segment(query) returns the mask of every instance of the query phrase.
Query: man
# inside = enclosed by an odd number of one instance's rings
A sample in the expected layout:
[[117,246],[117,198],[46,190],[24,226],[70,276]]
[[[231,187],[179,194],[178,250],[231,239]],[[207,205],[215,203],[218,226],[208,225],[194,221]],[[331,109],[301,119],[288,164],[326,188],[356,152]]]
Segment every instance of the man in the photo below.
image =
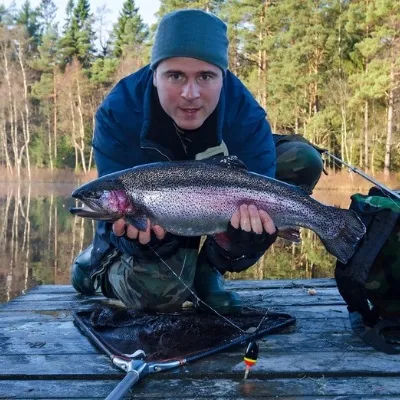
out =
[[[236,155],[251,171],[273,177],[276,171],[276,156],[274,140],[264,111],[240,81],[228,69],[228,43],[225,24],[214,15],[192,9],[173,12],[161,19],[155,39],[150,65],[121,80],[109,94],[97,111],[93,147],[99,176],[138,165],[161,161],[194,159],[201,160],[218,155]],[[159,226],[153,226],[149,223],[146,231],[141,231],[119,219],[113,224],[100,222],[92,245],[76,258],[72,271],[72,283],[76,290],[85,294],[92,294],[99,283],[105,296],[118,298],[130,308],[166,311],[178,310],[190,294],[188,288],[192,288],[202,301],[199,308],[205,308],[205,304],[224,314],[241,312],[241,301],[238,294],[224,289],[222,274],[227,271],[241,271],[253,265],[274,242],[277,234],[273,221],[265,211],[249,204],[241,206],[232,216],[227,232],[233,245],[230,252],[219,246],[212,237],[207,237],[199,253],[200,238],[187,238],[171,235]],[[293,183],[315,185],[322,170],[322,164],[318,152],[305,142],[294,145],[283,137],[277,150],[283,160],[280,170],[278,157],[278,176]]]

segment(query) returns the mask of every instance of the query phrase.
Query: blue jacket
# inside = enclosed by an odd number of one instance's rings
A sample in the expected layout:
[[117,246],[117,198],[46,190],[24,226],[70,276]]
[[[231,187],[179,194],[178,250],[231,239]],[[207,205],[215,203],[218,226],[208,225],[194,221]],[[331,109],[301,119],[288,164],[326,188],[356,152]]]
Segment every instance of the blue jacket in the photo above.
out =
[[[99,176],[146,163],[182,159],[182,153],[177,152],[176,135],[169,135],[168,131],[174,128],[172,122],[162,118],[156,112],[154,89],[151,69],[147,66],[121,80],[111,91],[100,106],[96,114],[94,137],[93,142],[94,154]],[[226,145],[230,155],[235,155],[246,164],[251,171],[273,177],[275,173],[275,148],[270,127],[265,112],[246,88],[231,72],[227,71],[223,83],[220,99],[215,112],[214,124],[209,126],[210,136],[207,144],[218,145],[223,141]],[[92,267],[95,272],[100,261],[113,245],[123,251],[140,257],[146,254],[150,257],[144,246],[124,238],[117,238],[112,234],[108,223],[99,223],[96,234],[94,250],[92,254]],[[167,257],[173,250],[173,237],[160,244],[160,248],[166,248],[166,252],[160,252]],[[249,267],[257,260],[253,259],[249,261]]]

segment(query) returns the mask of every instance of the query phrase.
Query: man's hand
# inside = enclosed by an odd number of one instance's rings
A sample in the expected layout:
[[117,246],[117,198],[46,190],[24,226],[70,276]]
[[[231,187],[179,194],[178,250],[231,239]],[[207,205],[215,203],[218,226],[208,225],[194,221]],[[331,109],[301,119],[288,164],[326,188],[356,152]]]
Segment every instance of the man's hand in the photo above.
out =
[[274,223],[272,219],[266,211],[262,210],[258,210],[255,205],[250,205],[242,204],[240,207],[233,215],[230,222],[235,229],[239,229],[239,227],[244,231],[249,232],[253,231],[253,232],[261,235],[264,231],[271,235],[276,232],[276,228]]
[[151,231],[152,229],[157,239],[162,240],[165,236],[166,232],[161,226],[157,225],[151,226],[151,223],[149,219],[147,219],[147,227],[145,231],[141,231],[136,228],[132,225],[126,223],[124,219],[121,218],[113,223],[112,228],[115,235],[119,237],[125,235],[130,239],[138,240],[142,245],[149,243],[151,238]]

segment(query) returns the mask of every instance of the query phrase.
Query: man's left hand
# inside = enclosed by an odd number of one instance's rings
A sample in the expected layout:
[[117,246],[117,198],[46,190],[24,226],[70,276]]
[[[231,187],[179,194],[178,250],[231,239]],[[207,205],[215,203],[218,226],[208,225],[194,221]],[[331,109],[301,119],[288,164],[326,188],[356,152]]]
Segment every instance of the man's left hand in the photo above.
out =
[[247,232],[253,232],[261,235],[264,231],[271,235],[273,235],[276,231],[276,227],[271,217],[266,211],[262,210],[258,210],[255,205],[250,205],[242,204],[238,210],[234,213],[230,221],[232,227],[236,229],[240,229]]

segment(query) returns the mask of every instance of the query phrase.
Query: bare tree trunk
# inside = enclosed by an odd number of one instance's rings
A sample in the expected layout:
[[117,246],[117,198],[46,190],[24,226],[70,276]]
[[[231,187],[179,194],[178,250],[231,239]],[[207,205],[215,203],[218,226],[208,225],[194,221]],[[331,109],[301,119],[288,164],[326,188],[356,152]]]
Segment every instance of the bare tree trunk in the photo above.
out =
[[[6,46],[3,46],[2,51],[3,49],[4,69],[4,76],[6,80],[7,84],[8,94],[8,102],[9,122],[10,136],[11,140],[14,159],[14,166],[16,166],[16,158],[17,151],[15,147],[15,143],[14,141],[15,137],[14,133],[14,122],[13,103],[14,105],[13,99],[11,85],[10,73],[9,72],[7,52]],[[7,134],[5,130],[5,135],[7,138]],[[15,123],[16,125],[16,120]]]
[[[94,104],[94,100],[92,98],[91,102],[91,106],[92,122],[92,143],[93,141],[95,125],[95,118],[96,108]],[[91,145],[90,150],[88,165],[88,171],[90,171],[92,166],[93,160],[93,145],[92,147]]]
[[57,161],[57,103],[57,95],[58,97],[57,87],[56,70],[54,67],[53,72],[53,84],[54,88],[53,103],[53,125],[54,145],[54,159],[56,163]]
[[51,127],[50,110],[48,110],[47,117],[47,124],[48,130],[47,128],[48,134],[48,145],[49,159],[50,169],[52,172],[54,168],[53,164],[53,160],[52,137]]
[[5,157],[7,171],[8,169],[12,174],[12,167],[9,154],[8,147],[7,133],[6,126],[6,118],[4,108],[2,111],[1,125],[0,130],[0,134],[3,145],[3,149]]
[[78,77],[76,81],[77,85],[78,107],[78,112],[80,120],[80,144],[78,147],[81,157],[81,161],[83,169],[83,170],[86,174],[87,172],[85,157],[84,151],[85,147],[85,141],[84,143],[85,135],[84,122],[83,117],[82,106],[82,102],[80,90],[79,78]]
[[48,251],[50,255],[51,253],[51,246],[52,230],[53,212],[53,207],[54,195],[52,191],[50,198],[50,202],[49,219],[49,226],[48,245]]
[[342,148],[342,157],[348,162],[350,162],[350,158],[347,143],[347,128],[346,111],[343,106],[343,103],[341,112],[342,116],[341,126],[342,138],[342,144],[341,142]]
[[373,144],[377,143],[377,137],[376,132],[373,136],[372,140],[372,144],[371,148],[372,148],[370,165],[370,169],[373,176],[374,176],[375,172],[375,162],[376,146]]
[[12,146],[14,157],[14,164],[16,168],[17,172],[17,179],[20,180],[21,174],[21,170],[20,159],[18,153],[18,125],[17,110],[16,101],[14,100],[12,104],[13,104],[13,112],[14,128],[12,134]]
[[385,149],[384,168],[384,176],[388,177],[390,173],[391,163],[391,150],[392,144],[393,122],[393,115],[394,99],[394,95],[393,90],[395,82],[395,72],[394,74],[395,66],[394,58],[391,65],[390,78],[390,86],[388,96],[388,100],[387,123],[387,133]]
[[24,262],[25,266],[24,283],[24,289],[27,290],[28,288],[29,267],[30,255],[30,238],[31,230],[30,217],[29,215],[30,211],[31,189],[31,182],[29,182],[28,194],[27,194],[26,198],[27,204],[26,208],[25,217],[24,235],[26,242],[25,260]]
[[369,104],[368,100],[365,100],[364,105],[364,123],[363,127],[364,135],[364,165],[366,170],[370,169],[369,168]]
[[72,132],[72,141],[74,146],[75,156],[75,170],[76,172],[79,168],[78,151],[77,147],[76,134],[76,129],[75,116],[74,105],[72,95],[72,90],[73,89],[69,88],[70,112],[71,111]]
[[13,191],[12,189],[8,191],[5,204],[5,209],[1,216],[2,226],[1,232],[0,235],[0,250],[1,248],[3,255],[5,252],[7,242],[6,238],[7,238],[8,229],[9,215],[11,201],[13,197]]
[[20,66],[22,74],[23,79],[24,95],[25,117],[25,128],[23,132],[24,134],[24,144],[28,173],[29,181],[31,178],[31,170],[29,149],[30,137],[30,115],[29,106],[28,91],[26,74],[23,57],[24,57],[23,48],[20,42],[17,47],[15,44],[16,51]]

